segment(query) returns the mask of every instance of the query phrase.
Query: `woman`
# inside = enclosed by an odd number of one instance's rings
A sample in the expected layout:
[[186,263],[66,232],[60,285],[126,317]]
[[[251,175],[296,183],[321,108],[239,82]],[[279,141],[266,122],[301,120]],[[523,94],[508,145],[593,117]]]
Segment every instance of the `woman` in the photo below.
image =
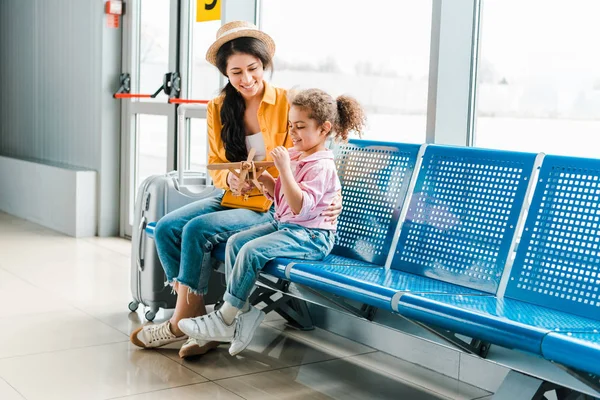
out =
[[[223,25],[217,33],[217,39],[207,51],[206,59],[230,80],[218,97],[209,102],[207,109],[207,120],[209,144],[209,163],[237,162],[247,160],[249,148],[256,149],[254,160],[270,159],[270,152],[278,146],[292,147],[292,143],[287,134],[288,120],[288,104],[286,91],[269,85],[263,78],[265,70],[272,69],[272,60],[275,50],[275,45],[272,39],[252,24],[244,21],[236,21]],[[205,315],[206,311],[203,296],[206,292],[212,267],[210,261],[211,250],[218,244],[226,242],[232,235],[272,220],[273,209],[263,213],[242,208],[228,208],[221,205],[222,197],[217,197],[201,200],[167,214],[156,224],[155,237],[158,254],[169,282],[178,295],[174,315],[162,324],[148,324],[131,333],[131,342],[142,348],[155,348],[184,339],[186,337],[177,325],[181,319]],[[202,354],[218,346],[219,342],[190,339],[181,347],[180,357],[188,357]],[[215,186],[223,189],[238,188],[240,183],[235,175],[224,171],[210,171]],[[341,212],[341,200],[339,196],[323,215],[334,221]],[[267,171],[275,177],[279,176],[277,168],[273,167]],[[245,184],[241,192],[246,193],[252,188]]]

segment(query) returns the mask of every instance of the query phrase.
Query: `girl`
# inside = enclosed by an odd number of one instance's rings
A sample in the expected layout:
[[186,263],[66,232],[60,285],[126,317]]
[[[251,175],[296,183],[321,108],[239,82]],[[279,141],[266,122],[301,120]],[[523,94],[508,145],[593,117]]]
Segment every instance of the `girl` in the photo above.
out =
[[310,89],[299,93],[290,99],[289,124],[289,133],[294,145],[289,151],[281,146],[275,148],[270,154],[279,173],[278,180],[266,171],[259,179],[268,195],[275,200],[275,216],[273,220],[255,228],[234,235],[228,240],[226,252],[227,291],[224,296],[225,302],[219,310],[205,316],[180,320],[179,328],[190,337],[198,339],[223,342],[232,342],[229,351],[231,355],[236,355],[247,347],[255,331],[265,316],[264,312],[248,304],[248,298],[256,282],[258,274],[269,260],[279,257],[313,260],[321,260],[330,252],[334,244],[335,223],[326,220],[321,214],[333,200],[340,188],[332,152],[326,149],[325,142],[333,132],[336,139],[346,140],[350,130],[360,132],[365,122],[363,110],[353,98],[341,96],[335,100],[319,89]]
[[[292,144],[287,134],[288,112],[287,91],[271,86],[264,79],[264,71],[272,68],[272,60],[275,50],[275,44],[272,38],[252,24],[244,21],[233,21],[222,26],[217,33],[217,39],[208,49],[206,59],[229,79],[220,96],[212,100],[207,107],[207,119],[209,146],[209,163],[231,162],[246,160],[250,147],[257,150],[255,159],[268,158],[273,148]],[[168,282],[172,285],[177,294],[176,308],[171,318],[160,324],[148,324],[132,332],[130,339],[135,345],[145,348],[155,348],[185,339],[185,334],[178,329],[178,320],[207,314],[203,296],[206,292],[212,268],[210,253],[216,244],[225,242],[231,235],[273,220],[272,210],[263,213],[244,209],[228,209],[221,204],[222,196],[197,201],[165,215],[156,225],[155,240],[158,254]],[[220,344],[213,341],[200,341],[190,338],[181,348],[179,355],[184,358],[202,354]],[[238,188],[238,178],[227,171],[210,171],[215,185],[221,189]],[[323,216],[335,220],[341,211],[341,201],[338,196],[324,212]],[[272,167],[269,172],[276,175],[278,170]]]

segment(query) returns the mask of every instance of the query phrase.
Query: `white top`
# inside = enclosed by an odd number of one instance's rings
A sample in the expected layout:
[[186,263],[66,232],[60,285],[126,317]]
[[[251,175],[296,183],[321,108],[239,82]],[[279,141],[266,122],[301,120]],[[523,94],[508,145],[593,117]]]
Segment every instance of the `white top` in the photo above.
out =
[[266,150],[265,146],[264,139],[262,132],[258,132],[258,133],[246,136],[246,145],[248,152],[253,147],[256,151],[253,161],[262,161],[266,159]]

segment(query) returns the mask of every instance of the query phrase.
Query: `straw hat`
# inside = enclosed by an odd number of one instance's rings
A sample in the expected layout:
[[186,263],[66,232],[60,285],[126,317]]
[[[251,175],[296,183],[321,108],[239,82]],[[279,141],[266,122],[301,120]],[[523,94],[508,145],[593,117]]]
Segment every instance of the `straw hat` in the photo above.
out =
[[224,24],[218,31],[216,35],[216,40],[209,48],[206,54],[206,60],[210,63],[216,66],[216,55],[220,47],[227,42],[240,37],[252,37],[260,40],[265,44],[270,55],[273,57],[275,50],[275,43],[271,37],[257,28],[254,24],[244,21],[235,21]]

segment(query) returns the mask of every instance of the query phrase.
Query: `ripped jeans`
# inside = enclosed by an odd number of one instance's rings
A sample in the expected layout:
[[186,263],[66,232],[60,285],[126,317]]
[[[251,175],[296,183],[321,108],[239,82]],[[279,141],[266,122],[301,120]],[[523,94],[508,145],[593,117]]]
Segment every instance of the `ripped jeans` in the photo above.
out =
[[210,275],[212,271],[211,252],[217,244],[226,242],[228,238],[235,234],[255,226],[274,222],[273,210],[264,213],[243,209],[231,209],[221,206],[222,195],[197,201],[174,211],[166,215],[159,220],[155,229],[155,240],[157,251],[169,284],[176,281],[189,287],[191,292],[197,294],[206,294]]
[[225,265],[227,280],[227,289],[223,299],[238,309],[243,308],[255,284],[259,273],[268,262],[278,257],[290,258],[304,260],[321,260],[329,254],[334,246],[335,236],[334,231],[307,228],[293,223],[283,223],[276,220],[270,222],[236,234],[227,241]]

